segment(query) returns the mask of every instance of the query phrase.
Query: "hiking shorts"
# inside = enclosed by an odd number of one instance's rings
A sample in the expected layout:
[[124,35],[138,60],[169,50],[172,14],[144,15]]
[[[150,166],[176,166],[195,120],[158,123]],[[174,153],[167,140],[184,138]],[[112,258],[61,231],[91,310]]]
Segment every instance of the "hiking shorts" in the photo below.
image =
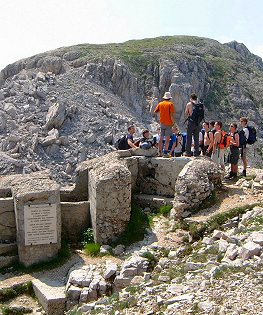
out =
[[166,136],[170,136],[171,138],[172,134],[172,126],[168,126],[168,125],[161,124],[160,126],[161,130],[161,135],[162,137]]
[[230,148],[229,160],[230,164],[235,165],[239,164],[238,163],[239,157],[239,151],[238,147],[232,147],[234,148]]
[[247,147],[242,147],[240,150],[240,155],[242,159],[245,158],[243,159],[247,159],[247,155],[248,149]]
[[220,165],[224,165],[224,161],[225,151],[224,149],[217,148],[215,152],[216,153],[212,153],[212,157],[211,157],[214,162]]

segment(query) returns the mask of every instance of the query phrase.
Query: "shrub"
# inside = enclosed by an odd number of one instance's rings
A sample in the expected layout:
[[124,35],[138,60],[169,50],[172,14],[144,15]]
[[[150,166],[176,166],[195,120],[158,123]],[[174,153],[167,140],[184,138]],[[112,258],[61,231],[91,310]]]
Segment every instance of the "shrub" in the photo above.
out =
[[84,248],[85,253],[91,256],[98,256],[100,252],[100,244],[96,243],[89,243],[85,245]]
[[93,230],[92,228],[87,228],[83,233],[83,238],[82,245],[84,246],[89,243],[94,243],[94,239]]
[[163,216],[167,216],[170,212],[170,211],[172,208],[172,206],[170,205],[163,205],[160,207],[160,211],[159,211]]

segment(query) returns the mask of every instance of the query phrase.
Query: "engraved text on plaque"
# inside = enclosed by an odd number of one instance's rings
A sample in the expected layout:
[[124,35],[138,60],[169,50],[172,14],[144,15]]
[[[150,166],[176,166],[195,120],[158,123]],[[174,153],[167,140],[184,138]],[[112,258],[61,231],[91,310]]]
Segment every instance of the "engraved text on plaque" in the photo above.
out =
[[37,245],[44,244],[57,243],[57,217],[56,204],[37,204],[33,205],[24,205],[24,215],[25,237],[25,245]]

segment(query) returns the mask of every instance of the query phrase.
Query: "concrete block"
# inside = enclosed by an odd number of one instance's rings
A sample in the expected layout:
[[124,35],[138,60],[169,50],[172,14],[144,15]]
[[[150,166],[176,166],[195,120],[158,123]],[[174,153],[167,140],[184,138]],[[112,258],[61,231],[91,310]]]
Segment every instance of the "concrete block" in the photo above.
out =
[[[61,220],[60,197],[60,186],[50,179],[48,175],[44,175],[36,177],[30,174],[21,177],[19,181],[13,183],[12,190],[15,202],[15,210],[17,233],[17,242],[19,259],[25,266],[29,266],[35,263],[47,261],[56,256],[61,246]],[[27,227],[29,223],[29,219],[26,215],[31,215],[32,210],[31,228]],[[46,212],[43,207],[47,208],[52,207],[52,212]],[[32,242],[31,244],[27,243],[27,238],[30,235]],[[36,215],[32,214],[35,210]],[[47,233],[47,229],[50,234],[49,236]],[[38,211],[34,209],[38,207]]]
[[12,256],[0,256],[0,268],[6,267],[10,265],[14,262],[18,260],[18,256],[16,255]]
[[59,282],[42,279],[41,280],[37,279],[33,281],[33,286],[34,292],[40,304],[41,304],[45,311],[47,315],[62,315],[64,314],[66,299],[64,286]]
[[82,201],[80,202],[61,202],[61,208],[62,230],[62,237],[72,242],[78,241],[80,236],[84,229],[91,226],[90,217],[90,206],[89,201]]
[[15,240],[16,236],[16,228],[15,217],[14,206],[14,202],[12,197],[7,197],[5,198],[0,198],[0,239],[11,240]]
[[89,177],[90,210],[95,241],[104,244],[106,244],[111,241],[124,231],[130,218],[131,204],[131,174],[127,167],[119,163],[105,164],[104,163],[89,171]]
[[17,247],[16,243],[10,243],[4,244],[6,243],[0,243],[0,255],[13,253],[17,253]]

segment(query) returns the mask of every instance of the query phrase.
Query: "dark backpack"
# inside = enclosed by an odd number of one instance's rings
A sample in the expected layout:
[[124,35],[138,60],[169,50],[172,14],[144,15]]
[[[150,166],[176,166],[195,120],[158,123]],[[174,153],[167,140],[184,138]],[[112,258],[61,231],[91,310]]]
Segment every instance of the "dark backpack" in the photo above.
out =
[[189,121],[191,121],[197,125],[201,123],[201,122],[204,118],[204,104],[202,103],[196,103],[198,104],[193,103],[193,110],[192,114],[189,118]]
[[123,136],[117,140],[115,145],[116,149],[121,150],[126,150],[130,148],[128,144],[128,140],[127,135],[125,135]]
[[247,144],[251,144],[250,145],[254,144],[257,140],[257,133],[255,128],[251,126],[248,126],[249,136],[247,140]]
[[239,147],[241,148],[245,146],[247,142],[247,139],[246,139],[244,130],[242,129],[243,130],[239,131]]

